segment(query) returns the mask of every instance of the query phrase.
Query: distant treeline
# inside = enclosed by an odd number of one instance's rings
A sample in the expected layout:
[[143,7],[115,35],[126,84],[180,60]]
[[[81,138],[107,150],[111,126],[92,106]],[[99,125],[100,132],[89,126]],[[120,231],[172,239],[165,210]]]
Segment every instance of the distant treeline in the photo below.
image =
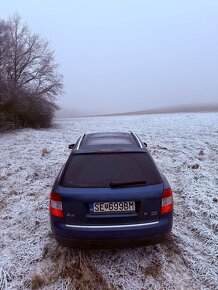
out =
[[22,127],[30,127],[37,128],[50,126],[55,112],[59,108],[56,104],[56,96],[62,92],[62,76],[58,72],[58,66],[55,62],[54,58],[54,54],[49,47],[49,43],[36,34],[31,33],[31,32],[26,24],[22,24],[19,15],[15,15],[7,20],[0,20],[0,130],[4,130]]

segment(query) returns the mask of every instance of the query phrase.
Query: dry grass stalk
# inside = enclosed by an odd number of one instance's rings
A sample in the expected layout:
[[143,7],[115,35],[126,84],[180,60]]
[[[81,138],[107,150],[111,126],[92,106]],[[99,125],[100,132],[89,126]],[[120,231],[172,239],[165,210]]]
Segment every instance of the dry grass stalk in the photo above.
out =
[[49,263],[45,264],[50,265],[48,268],[44,269],[42,274],[34,274],[32,277],[31,286],[33,290],[38,289],[44,286],[53,284],[60,279],[64,279],[68,278],[68,290],[87,290],[92,289],[107,290],[111,289],[97,269],[88,255],[85,251],[75,251],[67,249],[63,249],[62,251],[52,251],[48,254],[50,259]]

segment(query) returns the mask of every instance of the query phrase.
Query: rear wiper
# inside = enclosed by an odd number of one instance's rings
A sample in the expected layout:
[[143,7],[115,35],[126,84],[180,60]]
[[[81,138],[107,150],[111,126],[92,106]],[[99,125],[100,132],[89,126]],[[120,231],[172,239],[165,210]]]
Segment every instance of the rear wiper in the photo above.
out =
[[127,186],[125,187],[132,186],[137,186],[146,185],[147,181],[146,183],[146,180],[143,180],[141,181],[125,182],[121,183],[123,182],[110,182],[110,187],[123,187]]

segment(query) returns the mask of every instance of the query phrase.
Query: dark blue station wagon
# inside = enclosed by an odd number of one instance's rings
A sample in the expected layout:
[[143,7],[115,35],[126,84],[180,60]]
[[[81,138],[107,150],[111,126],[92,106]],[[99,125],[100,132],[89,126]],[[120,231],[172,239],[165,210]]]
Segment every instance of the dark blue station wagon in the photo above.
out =
[[66,163],[61,170],[54,183],[50,198],[50,219],[52,231],[57,241],[63,245],[75,247],[98,247],[140,245],[149,242],[158,242],[171,232],[173,219],[173,198],[170,186],[166,178],[156,165],[144,143],[133,133],[92,133],[81,136],[76,143],[69,146],[72,151]]

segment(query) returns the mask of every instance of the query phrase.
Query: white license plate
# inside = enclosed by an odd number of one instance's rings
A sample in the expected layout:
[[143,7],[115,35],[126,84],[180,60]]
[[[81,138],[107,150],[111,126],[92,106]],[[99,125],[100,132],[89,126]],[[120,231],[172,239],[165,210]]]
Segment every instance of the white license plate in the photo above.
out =
[[131,212],[135,212],[135,201],[119,201],[117,202],[99,202],[91,203],[90,206],[90,213],[116,213]]

